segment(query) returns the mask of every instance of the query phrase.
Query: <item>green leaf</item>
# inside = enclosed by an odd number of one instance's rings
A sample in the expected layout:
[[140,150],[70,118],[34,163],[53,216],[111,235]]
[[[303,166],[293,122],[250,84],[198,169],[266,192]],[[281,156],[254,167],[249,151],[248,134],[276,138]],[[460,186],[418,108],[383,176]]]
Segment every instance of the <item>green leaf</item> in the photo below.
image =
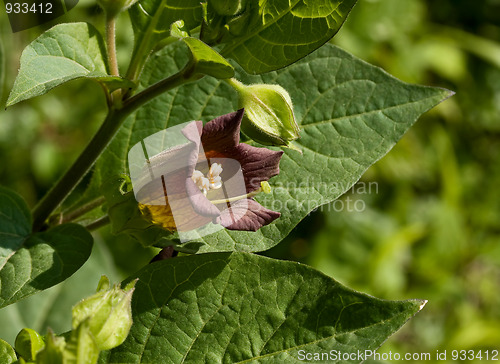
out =
[[215,362],[231,363],[249,361],[279,363],[299,363],[300,352],[329,352],[333,349],[356,354],[358,350],[374,350],[422,308],[425,302],[420,300],[400,301],[381,300],[349,289],[312,268],[293,262],[280,261],[245,253],[213,253],[186,257],[180,257],[151,264],[137,273],[138,281],[132,304],[134,323],[125,343],[102,356],[100,363],[192,363]]
[[189,48],[191,53],[191,61],[193,64],[194,72],[210,76],[221,79],[227,79],[234,76],[234,68],[218,53],[213,49],[198,39],[194,38],[183,38],[183,40]]
[[129,70],[128,75],[134,80],[139,73],[144,61],[161,41],[170,36],[171,26],[174,22],[180,20],[184,21],[184,30],[190,30],[196,27],[201,23],[202,15],[202,8],[199,0],[142,0],[131,7],[129,11],[135,37],[131,68]]
[[27,206],[22,197],[11,191],[0,186],[0,271],[4,267],[7,262],[23,244],[25,239],[31,233],[31,215]]
[[[225,57],[232,58],[241,65],[246,72],[256,74],[273,71],[291,64],[307,55],[324,44],[336,34],[357,0],[320,0],[316,1],[298,0],[281,0],[279,1],[259,1],[259,5],[247,6],[247,14],[243,13],[241,20],[235,19],[233,24],[229,23],[229,34],[231,35],[233,26],[238,29],[237,34],[229,37],[221,54]],[[240,28],[245,29],[240,34]]]
[[6,307],[0,309],[0,337],[13,344],[17,334],[23,327],[28,327],[44,335],[49,327],[55,332],[60,333],[71,330],[71,310],[75,303],[84,298],[91,295],[95,292],[95,284],[102,274],[108,274],[114,282],[120,279],[113,262],[110,253],[107,249],[104,241],[97,241],[93,248],[91,256],[77,272],[63,282],[59,284]]
[[66,23],[57,25],[45,32],[26,47],[21,56],[20,65],[20,70],[8,99],[6,106],[10,106],[18,102],[44,94],[53,88],[71,80],[79,78],[96,78],[104,83],[116,84],[116,77],[108,78],[108,74],[105,61],[106,53],[103,40],[100,34],[90,23]]
[[89,232],[80,225],[72,224],[59,225],[47,231],[31,234],[31,216],[27,206],[20,196],[6,188],[0,187],[0,307],[6,306],[30,295],[50,287],[70,277],[88,258],[92,249],[93,239]]
[[[244,84],[261,83],[279,84],[288,91],[294,104],[295,116],[301,130],[301,138],[291,144],[303,152],[285,149],[280,165],[280,174],[269,181],[273,189],[272,194],[256,196],[256,200],[268,208],[281,212],[281,218],[255,232],[244,232],[223,230],[183,245],[184,249],[195,252],[224,251],[264,251],[276,245],[311,211],[319,206],[333,201],[355,184],[367,168],[386,154],[412,125],[421,114],[452,94],[447,90],[407,84],[331,45],[327,45],[303,60],[279,71],[260,76],[240,76]],[[196,83],[183,86],[154,99],[125,121],[124,125],[98,162],[93,183],[98,185],[114,176],[127,171],[127,154],[130,148],[144,138],[167,127],[193,120],[207,121],[220,115],[233,111],[237,108],[237,95],[228,85],[212,78],[205,78]],[[184,65],[183,48],[174,47],[154,57],[144,72],[144,83],[151,84]]]
[[0,339],[0,362],[4,364],[10,364],[16,362],[17,358],[16,354],[14,350],[11,345],[10,345],[6,342],[4,340]]

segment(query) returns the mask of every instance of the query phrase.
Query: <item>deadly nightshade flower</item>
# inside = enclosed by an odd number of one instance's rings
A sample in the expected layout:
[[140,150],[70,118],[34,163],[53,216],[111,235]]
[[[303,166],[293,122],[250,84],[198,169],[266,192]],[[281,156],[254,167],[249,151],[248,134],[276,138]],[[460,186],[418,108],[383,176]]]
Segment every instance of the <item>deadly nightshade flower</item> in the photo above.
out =
[[192,121],[180,131],[189,142],[166,150],[148,159],[139,179],[133,186],[141,211],[155,223],[170,231],[187,231],[201,227],[211,222],[232,230],[255,231],[278,218],[280,213],[265,208],[255,201],[252,197],[261,192],[269,192],[268,180],[279,173],[279,162],[283,152],[261,148],[239,143],[240,135],[240,125],[245,110],[241,110],[215,118],[204,126],[201,121]]

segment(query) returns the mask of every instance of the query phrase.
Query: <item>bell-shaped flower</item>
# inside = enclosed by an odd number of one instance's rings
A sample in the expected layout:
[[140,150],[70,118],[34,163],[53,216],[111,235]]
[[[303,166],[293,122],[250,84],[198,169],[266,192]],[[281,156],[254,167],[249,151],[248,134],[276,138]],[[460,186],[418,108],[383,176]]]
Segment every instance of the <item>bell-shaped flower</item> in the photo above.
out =
[[[142,212],[154,222],[171,231],[187,231],[201,227],[209,223],[218,224],[230,230],[255,231],[279,217],[280,213],[267,209],[252,198],[260,192],[269,192],[267,181],[279,173],[279,162],[283,152],[254,147],[240,142],[240,124],[245,110],[241,110],[215,118],[204,126],[201,121],[192,121],[182,128],[180,137],[186,138],[187,142],[168,148],[146,159],[147,163],[141,167],[135,177],[131,169],[134,192]],[[144,151],[148,149],[144,143],[135,150]]]

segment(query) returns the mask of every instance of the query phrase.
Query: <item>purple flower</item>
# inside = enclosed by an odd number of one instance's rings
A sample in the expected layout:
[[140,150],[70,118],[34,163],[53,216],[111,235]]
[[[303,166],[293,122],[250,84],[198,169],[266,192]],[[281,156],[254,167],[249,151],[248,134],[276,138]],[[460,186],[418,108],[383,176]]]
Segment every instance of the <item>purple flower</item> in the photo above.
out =
[[182,133],[189,142],[162,152],[151,158],[141,174],[143,180],[136,195],[141,211],[154,222],[171,231],[188,231],[212,222],[231,230],[255,231],[278,218],[280,213],[265,208],[255,201],[252,197],[264,190],[268,180],[279,173],[279,162],[283,153],[240,143],[240,124],[245,110],[241,110],[215,118],[204,126],[201,121],[194,121],[188,124],[182,129]]

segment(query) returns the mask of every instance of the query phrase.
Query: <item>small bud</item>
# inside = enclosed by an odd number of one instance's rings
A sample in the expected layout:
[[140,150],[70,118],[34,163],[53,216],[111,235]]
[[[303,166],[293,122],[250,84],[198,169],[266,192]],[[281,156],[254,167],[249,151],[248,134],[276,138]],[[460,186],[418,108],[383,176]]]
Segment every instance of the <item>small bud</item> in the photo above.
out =
[[116,285],[112,288],[108,290],[104,289],[110,285],[106,278],[101,278],[98,287],[98,292],[92,296],[84,299],[73,307],[73,320],[72,325],[75,330],[83,321],[88,320],[88,326],[94,338],[99,350],[107,350],[115,347],[121,344],[126,338],[132,325],[131,302],[135,281],[128,285],[122,290]]
[[264,145],[288,146],[289,142],[296,140],[299,136],[299,128],[294,117],[292,101],[289,95],[285,89],[279,85],[257,84],[246,86],[233,78],[228,82],[239,92],[239,107],[245,108],[245,113],[241,125],[241,129],[243,133],[255,141]]
[[185,24],[183,20],[179,20],[171,24],[170,29],[170,34],[172,37],[181,39],[187,37],[189,37],[189,33],[185,30]]
[[27,328],[25,328],[20,331],[15,340],[15,349],[22,358],[27,361],[33,361],[35,358],[37,353],[44,348],[45,344],[43,337],[34,330]]

